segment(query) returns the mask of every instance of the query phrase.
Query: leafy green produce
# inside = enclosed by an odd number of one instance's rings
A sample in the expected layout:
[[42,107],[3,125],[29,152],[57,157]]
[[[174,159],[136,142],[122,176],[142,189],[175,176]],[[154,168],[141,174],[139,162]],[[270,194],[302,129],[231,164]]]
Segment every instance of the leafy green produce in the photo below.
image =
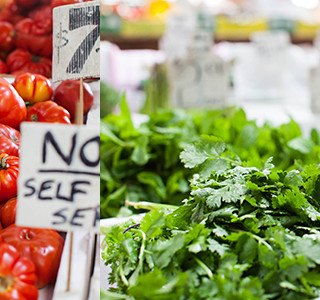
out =
[[141,113],[148,114],[158,111],[160,109],[167,109],[170,107],[169,96],[169,85],[167,77],[167,72],[165,64],[156,64],[151,67],[150,73],[150,77],[144,84],[144,88],[146,96],[146,101],[143,108],[141,109]]
[[[150,115],[150,121],[135,127],[128,107],[123,96],[120,106],[121,110],[120,114],[110,114],[101,120],[101,218],[133,213],[128,208],[124,201],[135,202],[144,201],[179,205],[183,199],[187,198],[190,191],[189,181],[194,171],[190,168],[199,162],[206,162],[199,166],[202,175],[206,177],[213,169],[219,169],[225,165],[225,160],[213,160],[208,155],[210,148],[204,145],[195,157],[194,149],[201,141],[201,137],[210,135],[212,139],[223,141],[226,151],[231,154],[231,159],[240,159],[248,166],[263,167],[263,163],[272,155],[275,168],[281,170],[302,169],[306,165],[320,160],[320,139],[319,134],[315,129],[311,133],[310,138],[303,137],[302,133],[298,124],[292,120],[288,123],[280,126],[274,126],[268,123],[258,126],[253,120],[248,120],[243,110],[235,107],[217,110],[205,111],[165,110],[156,112]],[[186,148],[190,149],[186,158],[186,169],[179,159],[180,154]]]
[[100,112],[101,118],[102,118],[111,113],[116,105],[119,104],[121,96],[119,92],[113,88],[108,84],[102,81],[100,81]]
[[228,144],[213,136],[206,135],[187,147],[180,153],[180,157],[185,166],[194,172],[190,184],[191,190],[190,195],[180,207],[150,211],[138,225],[130,221],[115,227],[106,235],[102,257],[112,270],[109,276],[110,283],[116,283],[117,287],[107,291],[119,297],[124,296],[128,299],[194,299],[245,300],[278,299],[285,300],[314,299],[320,295],[320,170],[318,163],[301,166],[297,169],[284,170],[274,167],[272,158],[266,159],[259,168],[241,160],[238,155],[231,151]]

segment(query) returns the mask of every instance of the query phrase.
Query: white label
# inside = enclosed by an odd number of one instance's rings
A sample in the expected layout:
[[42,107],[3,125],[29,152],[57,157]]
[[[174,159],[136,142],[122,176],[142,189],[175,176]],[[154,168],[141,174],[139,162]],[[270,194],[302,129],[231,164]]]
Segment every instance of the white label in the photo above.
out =
[[220,58],[212,55],[208,55],[206,56],[197,58],[197,57],[185,59],[178,59],[168,64],[168,68],[171,87],[171,99],[173,106],[187,108],[221,107],[225,105],[229,88],[229,69],[227,63]]
[[208,55],[210,52],[212,48],[213,44],[213,38],[212,34],[203,30],[197,30],[194,34],[190,43],[188,51],[192,56],[197,56]]
[[277,60],[277,63],[280,63],[282,56],[284,52],[288,47],[290,43],[290,36],[288,32],[282,31],[271,31],[266,32],[262,31],[263,32],[255,32],[251,37],[260,59],[265,62],[267,60]]
[[94,77],[100,77],[100,2],[94,1],[90,1],[79,4],[71,5],[66,5],[54,8],[53,13],[53,66],[52,73],[53,81]]
[[312,71],[311,76],[312,74],[311,81],[311,106],[312,112],[316,114],[320,114],[320,64],[318,64],[317,68],[313,70]]
[[23,122],[21,129],[21,137],[20,170],[18,184],[17,224],[23,226],[46,228],[51,228],[62,231],[87,230],[99,232],[100,203],[100,139],[99,130],[86,126]]

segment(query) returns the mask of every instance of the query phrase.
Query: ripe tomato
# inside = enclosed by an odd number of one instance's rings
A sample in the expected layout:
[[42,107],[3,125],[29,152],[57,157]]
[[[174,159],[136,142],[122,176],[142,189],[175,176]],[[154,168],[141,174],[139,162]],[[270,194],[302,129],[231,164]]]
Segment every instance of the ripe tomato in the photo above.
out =
[[60,6],[72,4],[75,4],[83,2],[82,0],[52,0],[51,4],[52,10],[55,7]]
[[15,88],[4,79],[0,77],[0,123],[8,125],[17,129],[19,128],[21,122],[25,120],[27,111],[26,106],[23,100],[19,95]]
[[15,46],[15,39],[14,41],[15,33],[14,28],[12,24],[8,22],[2,21],[0,21],[0,51],[8,52],[12,51]]
[[3,242],[11,244],[17,249],[21,256],[31,259],[36,267],[36,274],[38,278],[37,287],[40,288],[51,282],[55,281],[59,267],[59,266],[64,244],[64,239],[59,235],[57,231],[48,229],[30,228],[22,227],[15,225],[11,225],[0,232],[0,238],[2,238]]
[[[66,80],[59,84],[55,90],[53,98],[56,103],[62,106],[68,110],[70,114],[72,121],[75,117],[76,105],[79,101],[80,95],[80,80]],[[83,114],[85,115],[90,109],[92,107],[94,99],[93,93],[89,85],[89,84],[83,82],[84,107]]]
[[18,75],[15,79],[13,85],[25,102],[35,103],[51,99],[52,94],[53,92],[51,83],[49,79],[42,75],[36,74],[32,74],[28,72]]
[[3,228],[5,228],[13,224],[15,224],[16,215],[17,199],[18,198],[11,198],[5,203],[4,204],[0,211],[1,215],[1,221]]
[[53,24],[51,8],[47,8],[40,11],[35,14],[33,19],[29,18],[25,18],[15,25],[16,35],[16,43],[17,47],[23,49],[27,50],[32,53],[40,56],[51,57],[52,55],[52,28]]
[[0,74],[8,74],[8,68],[4,61],[0,59]]
[[1,0],[0,3],[0,20],[3,21],[7,21],[11,23],[11,24],[15,24],[19,21],[24,18],[20,13],[19,11],[19,7],[16,5],[15,0]]
[[51,59],[33,55],[29,52],[25,50],[21,49],[16,49],[8,55],[7,59],[7,63],[9,70],[11,74],[16,74],[16,72],[22,73],[22,71],[26,72],[30,72],[35,74],[39,74],[49,78],[51,77],[52,63]]
[[0,245],[0,274],[1,280],[0,299],[5,300],[15,299],[20,300],[34,300],[38,299],[38,290],[36,286],[35,286],[37,279],[35,272],[35,266],[33,262],[29,259],[25,257],[21,257],[19,253],[15,248],[15,247],[9,244],[1,242]]
[[53,18],[52,11],[51,7],[47,5],[40,10],[36,13],[35,14],[33,18],[34,23],[32,31],[33,34],[38,35],[48,35],[52,33],[53,29]]
[[9,155],[15,156],[19,156],[20,148],[20,132],[13,128],[9,126],[2,124],[0,124],[0,153],[6,153]]
[[71,124],[69,112],[64,108],[55,103],[54,101],[48,100],[49,101],[40,102],[35,104],[28,108],[27,116],[26,121],[41,122],[58,123]]
[[9,155],[5,153],[1,153],[0,156],[0,201],[6,201],[11,198],[16,196],[17,194],[17,180],[19,172],[19,158],[15,156],[9,156]]
[[27,8],[32,8],[34,6],[38,3],[38,0],[15,0],[17,5],[20,7]]

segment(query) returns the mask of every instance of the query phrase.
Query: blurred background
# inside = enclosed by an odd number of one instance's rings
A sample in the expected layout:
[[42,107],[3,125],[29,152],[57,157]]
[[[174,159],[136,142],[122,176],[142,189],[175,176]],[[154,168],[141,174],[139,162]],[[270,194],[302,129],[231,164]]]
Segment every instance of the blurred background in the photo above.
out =
[[279,124],[287,121],[291,117],[308,129],[318,123],[320,108],[320,0],[167,0],[101,0],[101,110],[102,116],[116,110],[121,95],[124,91],[131,111],[138,114],[148,113],[161,108],[176,107],[190,108],[195,107],[213,108],[234,105],[241,106],[246,110],[248,117],[263,121],[267,119]]

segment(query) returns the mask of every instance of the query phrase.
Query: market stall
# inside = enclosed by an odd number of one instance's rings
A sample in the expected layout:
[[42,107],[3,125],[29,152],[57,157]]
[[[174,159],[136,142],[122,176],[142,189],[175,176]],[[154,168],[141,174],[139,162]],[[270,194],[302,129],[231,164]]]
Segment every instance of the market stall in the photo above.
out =
[[[95,231],[92,218],[97,219],[99,203],[99,171],[95,170],[96,183],[87,175],[87,184],[91,188],[81,187],[81,193],[87,195],[81,198],[77,193],[84,170],[80,170],[81,164],[75,160],[73,153],[80,150],[81,159],[89,164],[88,145],[82,145],[81,149],[76,141],[94,138],[95,142],[87,141],[95,161],[94,166],[99,169],[99,146],[100,86],[98,68],[91,63],[92,56],[90,51],[99,47],[99,29],[100,7],[98,2],[68,1],[20,1],[2,1],[0,5],[1,106],[0,110],[1,122],[0,145],[1,165],[0,171],[1,217],[1,258],[0,271],[2,280],[1,285],[0,298],[11,299],[15,298],[48,300],[53,299],[97,299],[99,295],[99,261],[96,263],[98,225]],[[68,133],[75,136],[68,166],[63,165],[69,141]],[[92,48],[85,56],[81,54],[72,59],[80,42],[81,49]],[[61,68],[60,63],[69,59],[73,68]],[[88,42],[81,43],[92,32],[98,37]],[[79,211],[85,211],[85,207],[90,206],[90,215],[81,215]],[[72,12],[81,12],[78,19],[73,17]],[[73,32],[71,25],[81,31]],[[61,40],[68,41],[62,47]],[[82,39],[76,42],[74,36]],[[93,23],[95,28],[89,27]]]

